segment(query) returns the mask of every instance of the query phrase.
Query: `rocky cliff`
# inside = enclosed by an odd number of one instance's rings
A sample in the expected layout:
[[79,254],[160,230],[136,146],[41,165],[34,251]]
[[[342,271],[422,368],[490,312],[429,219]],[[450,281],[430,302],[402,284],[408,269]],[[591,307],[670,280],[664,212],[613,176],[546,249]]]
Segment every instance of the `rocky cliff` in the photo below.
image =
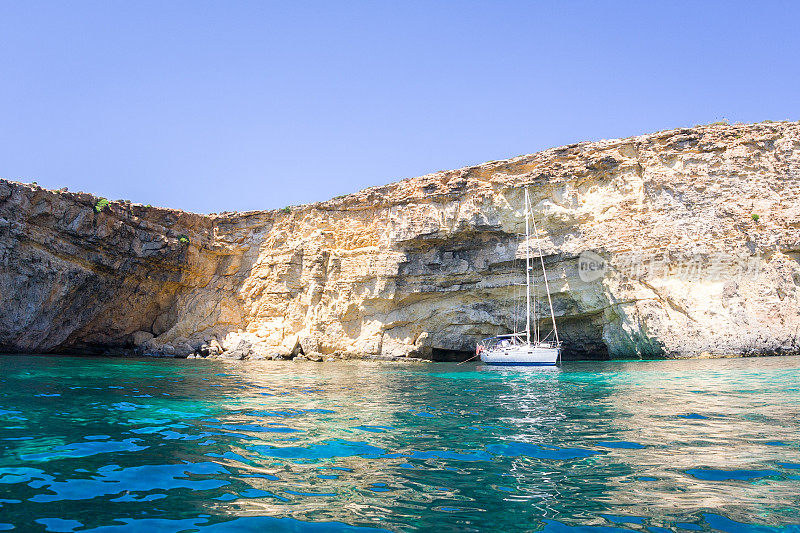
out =
[[[521,157],[409,179],[321,203],[274,211],[201,215],[116,201],[105,204],[91,194],[46,190],[36,186],[0,180],[0,352],[93,351],[137,346],[145,352],[176,354],[225,350],[239,357],[262,358],[293,353],[440,358],[473,350],[476,340],[514,328],[514,285],[523,279],[519,259],[531,245],[538,255],[533,274],[543,300],[539,244],[567,357],[607,358],[777,353],[798,353],[800,343],[800,122],[746,125],[710,125],[615,140],[575,144]],[[528,186],[541,239],[523,241],[522,193]]]

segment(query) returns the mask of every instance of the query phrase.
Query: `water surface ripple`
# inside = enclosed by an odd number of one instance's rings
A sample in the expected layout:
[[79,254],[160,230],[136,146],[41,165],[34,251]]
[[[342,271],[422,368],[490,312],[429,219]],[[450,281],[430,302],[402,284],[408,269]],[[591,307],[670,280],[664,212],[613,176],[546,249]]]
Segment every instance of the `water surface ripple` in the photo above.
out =
[[518,369],[446,364],[224,362],[173,360],[132,360],[67,357],[0,356],[0,530],[71,532],[187,531],[520,531],[622,533],[628,531],[656,533],[695,531],[800,533],[800,357],[679,361],[571,363],[560,369]]

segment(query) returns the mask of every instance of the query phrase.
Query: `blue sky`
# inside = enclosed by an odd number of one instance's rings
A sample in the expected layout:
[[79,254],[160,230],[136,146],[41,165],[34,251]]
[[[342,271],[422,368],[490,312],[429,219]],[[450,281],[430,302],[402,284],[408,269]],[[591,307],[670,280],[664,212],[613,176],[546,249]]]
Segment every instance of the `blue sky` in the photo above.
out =
[[203,212],[276,208],[315,201],[412,176],[523,154],[577,141],[621,137],[724,119],[745,122],[800,119],[800,2],[618,2],[386,1],[354,2],[119,1],[42,3],[27,1],[0,2],[0,177],[91,192],[107,197]]

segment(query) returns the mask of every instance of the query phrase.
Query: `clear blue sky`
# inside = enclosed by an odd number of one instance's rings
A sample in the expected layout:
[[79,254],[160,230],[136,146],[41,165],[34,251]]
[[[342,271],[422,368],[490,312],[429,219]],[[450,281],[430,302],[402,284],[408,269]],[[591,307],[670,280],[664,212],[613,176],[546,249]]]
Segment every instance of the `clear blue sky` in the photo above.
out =
[[21,0],[0,2],[0,176],[56,188],[64,186],[105,196],[202,212],[277,208],[315,201],[412,176],[518,155],[577,141],[619,137],[725,119],[744,122],[800,118],[800,2],[661,2],[341,1],[307,2],[163,1],[35,2]]

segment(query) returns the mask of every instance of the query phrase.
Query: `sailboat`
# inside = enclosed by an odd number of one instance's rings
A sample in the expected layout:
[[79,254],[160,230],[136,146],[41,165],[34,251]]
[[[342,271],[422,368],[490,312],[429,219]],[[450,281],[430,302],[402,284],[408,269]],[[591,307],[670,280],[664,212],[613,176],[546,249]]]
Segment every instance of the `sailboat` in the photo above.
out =
[[[531,213],[531,204],[527,188],[524,194],[525,207],[526,251],[525,265],[526,269],[526,315],[525,332],[516,331],[513,333],[484,339],[477,344],[476,353],[482,362],[491,365],[508,365],[553,366],[561,361],[561,343],[558,334],[541,247],[535,222]],[[542,337],[538,317],[538,306],[535,297],[535,287],[532,281],[531,249],[530,244],[531,224],[533,228],[533,236],[537,243],[553,330]],[[533,331],[531,330],[532,316],[531,310],[532,298],[532,288],[534,289],[533,310]]]

